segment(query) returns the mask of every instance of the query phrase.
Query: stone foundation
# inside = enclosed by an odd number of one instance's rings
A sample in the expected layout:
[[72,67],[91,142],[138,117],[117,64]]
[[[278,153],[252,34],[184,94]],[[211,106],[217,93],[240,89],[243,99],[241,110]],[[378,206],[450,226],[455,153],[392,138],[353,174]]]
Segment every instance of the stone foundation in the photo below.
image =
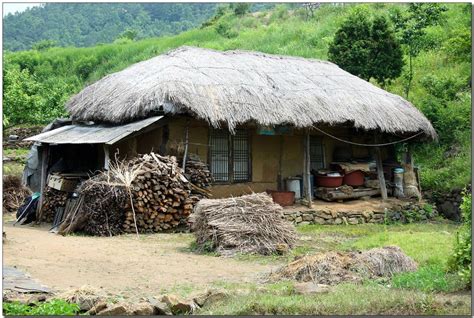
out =
[[344,208],[344,203],[335,204],[333,209],[328,203],[318,206],[317,202],[311,209],[305,206],[295,206],[284,209],[284,217],[289,221],[296,225],[323,224],[331,225],[346,224],[379,223],[383,223],[387,217],[387,222],[394,222],[409,223],[419,221],[427,220],[437,215],[436,208],[424,202],[393,200],[389,202],[379,201],[379,205],[373,203],[364,207],[363,203],[356,207],[351,207],[351,204]]
[[471,192],[471,185],[469,184],[465,189],[457,188],[452,190],[448,192],[443,193],[428,191],[424,192],[424,197],[429,201],[436,205],[438,211],[440,215],[442,215],[448,219],[459,222],[461,221],[461,216],[460,205],[462,204],[463,196],[464,191]]

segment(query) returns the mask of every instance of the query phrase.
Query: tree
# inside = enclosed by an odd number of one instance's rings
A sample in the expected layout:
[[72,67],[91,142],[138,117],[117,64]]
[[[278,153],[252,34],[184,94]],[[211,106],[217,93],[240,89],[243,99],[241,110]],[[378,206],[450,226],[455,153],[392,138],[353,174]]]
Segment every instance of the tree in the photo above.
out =
[[401,42],[405,47],[409,58],[409,66],[407,83],[405,87],[405,95],[408,98],[413,78],[413,58],[417,57],[421,52],[429,48],[429,44],[426,38],[426,27],[437,25],[442,21],[442,13],[448,10],[445,6],[434,3],[413,3],[408,5],[408,10],[397,12],[391,17],[400,36]]
[[373,78],[382,86],[385,86],[387,82],[400,76],[403,66],[403,54],[400,44],[396,39],[394,31],[390,28],[386,18],[382,16],[378,16],[371,23],[367,14],[362,11],[356,11],[344,22],[336,33],[335,37],[329,48],[329,59],[334,62],[347,71],[366,80]]
[[387,82],[400,76],[403,68],[403,53],[399,41],[396,39],[394,31],[390,29],[386,17],[380,16],[375,18],[372,25],[371,34],[372,46],[369,55],[369,73],[383,88]]
[[241,16],[250,11],[251,4],[249,3],[232,3],[230,6],[236,16]]
[[41,40],[32,45],[32,49],[39,51],[47,50],[48,49],[56,46],[56,41],[52,40]]
[[370,61],[370,46],[371,48],[370,32],[371,28],[369,20],[366,14],[361,11],[356,11],[347,18],[336,32],[334,40],[329,47],[328,54],[329,60],[335,63],[345,70],[353,74],[366,80],[370,80],[370,75],[369,68],[367,67]]
[[138,31],[133,29],[128,29],[126,30],[120,34],[118,38],[123,38],[128,39],[132,41],[135,40],[138,34]]

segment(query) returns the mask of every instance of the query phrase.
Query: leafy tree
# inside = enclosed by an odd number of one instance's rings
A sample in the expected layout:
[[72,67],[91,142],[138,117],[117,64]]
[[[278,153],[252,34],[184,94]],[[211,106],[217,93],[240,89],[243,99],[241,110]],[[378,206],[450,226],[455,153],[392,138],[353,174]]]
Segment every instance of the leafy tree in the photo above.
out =
[[335,37],[329,48],[329,59],[334,62],[347,71],[366,80],[373,78],[383,86],[392,79],[397,78],[401,73],[403,65],[403,54],[401,47],[389,25],[386,18],[382,16],[376,17],[372,23],[365,12],[360,10],[354,12],[341,26],[336,33]]
[[370,37],[371,26],[367,15],[364,11],[357,10],[347,18],[336,32],[334,40],[329,47],[328,54],[329,60],[335,63],[345,70],[366,80],[370,80],[370,71],[368,67],[370,60],[370,49],[372,45]]
[[230,6],[236,16],[241,16],[245,14],[250,11],[251,5],[250,3],[232,3]]
[[396,28],[400,35],[401,42],[406,48],[409,60],[409,66],[407,82],[405,89],[405,95],[408,98],[412,83],[414,71],[413,70],[413,58],[417,57],[421,52],[429,48],[429,42],[426,36],[426,27],[437,25],[442,22],[442,13],[448,9],[443,5],[432,3],[410,3],[407,11],[396,11],[392,18]]
[[369,75],[384,87],[387,82],[400,76],[403,68],[403,52],[400,44],[396,38],[394,32],[389,27],[389,25],[385,17],[379,16],[374,19],[371,31],[372,46],[369,55]]
[[136,39],[138,35],[138,31],[134,29],[127,29],[119,35],[119,38],[123,38],[127,39],[132,40],[132,41]]
[[48,49],[56,46],[57,42],[52,40],[41,40],[32,45],[32,49],[40,51],[46,50]]

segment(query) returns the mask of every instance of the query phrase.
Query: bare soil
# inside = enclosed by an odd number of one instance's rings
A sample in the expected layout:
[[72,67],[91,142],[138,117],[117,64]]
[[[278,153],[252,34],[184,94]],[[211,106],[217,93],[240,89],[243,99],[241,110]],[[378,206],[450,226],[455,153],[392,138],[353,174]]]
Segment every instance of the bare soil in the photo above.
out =
[[274,265],[245,262],[232,259],[192,253],[189,249],[189,245],[193,240],[192,234],[159,234],[141,235],[138,239],[135,234],[112,237],[64,236],[48,233],[48,226],[13,226],[11,221],[4,221],[4,227],[7,237],[3,247],[4,265],[13,266],[25,271],[45,285],[57,291],[62,291],[87,285],[97,288],[102,288],[109,293],[135,297],[157,295],[164,289],[169,290],[181,285],[194,286],[202,289],[216,281],[237,282],[245,282],[256,281],[261,273],[273,269]]

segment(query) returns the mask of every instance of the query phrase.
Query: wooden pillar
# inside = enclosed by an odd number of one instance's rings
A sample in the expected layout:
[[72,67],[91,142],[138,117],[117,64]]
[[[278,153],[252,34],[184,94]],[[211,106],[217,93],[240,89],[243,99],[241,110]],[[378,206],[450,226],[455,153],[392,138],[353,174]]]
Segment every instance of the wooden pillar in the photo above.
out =
[[312,194],[311,179],[310,168],[311,170],[310,151],[310,136],[308,132],[306,133],[305,148],[305,166],[306,184],[307,194],[306,192],[306,197],[308,201],[308,207],[311,208],[312,206]]
[[277,190],[280,191],[284,191],[285,185],[284,187],[283,178],[282,168],[283,156],[283,135],[280,135],[279,138],[279,168],[277,178]]
[[382,159],[380,147],[375,147],[375,153],[377,169],[378,178],[381,190],[382,199],[385,200],[387,199],[387,192],[385,180],[384,175]]
[[49,145],[43,143],[41,147],[41,152],[42,156],[41,161],[41,170],[40,191],[41,195],[38,204],[36,214],[38,223],[41,218],[41,214],[42,206],[44,198],[44,191],[46,187],[47,177],[47,173],[49,158]]
[[109,145],[105,144],[103,145],[104,155],[104,168],[105,170],[109,170],[110,164],[110,160]]
[[186,162],[187,158],[188,149],[189,139],[189,120],[186,121],[185,134],[185,147],[184,151],[182,167],[183,171],[185,171]]

